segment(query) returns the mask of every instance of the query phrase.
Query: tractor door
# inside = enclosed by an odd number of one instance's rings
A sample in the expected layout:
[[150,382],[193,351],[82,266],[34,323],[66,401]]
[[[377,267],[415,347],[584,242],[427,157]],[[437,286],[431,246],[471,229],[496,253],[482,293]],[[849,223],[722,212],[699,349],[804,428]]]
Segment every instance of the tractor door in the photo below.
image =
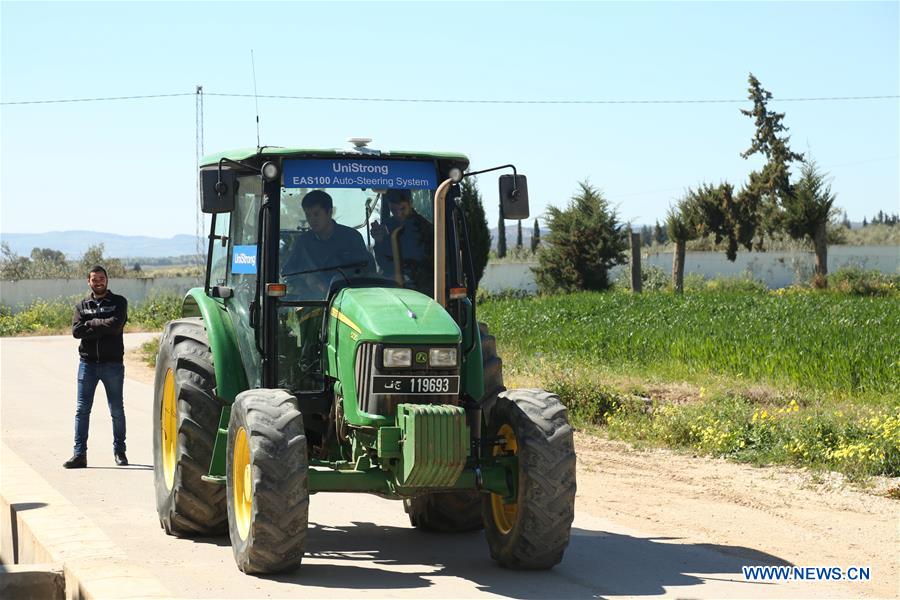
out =
[[237,196],[234,209],[231,216],[229,248],[231,258],[229,262],[226,277],[226,285],[234,290],[232,297],[225,300],[229,315],[234,326],[249,385],[253,388],[262,387],[261,366],[261,356],[256,342],[257,334],[251,323],[251,305],[258,306],[257,290],[258,264],[258,220],[262,197],[262,179],[256,174],[238,177]]

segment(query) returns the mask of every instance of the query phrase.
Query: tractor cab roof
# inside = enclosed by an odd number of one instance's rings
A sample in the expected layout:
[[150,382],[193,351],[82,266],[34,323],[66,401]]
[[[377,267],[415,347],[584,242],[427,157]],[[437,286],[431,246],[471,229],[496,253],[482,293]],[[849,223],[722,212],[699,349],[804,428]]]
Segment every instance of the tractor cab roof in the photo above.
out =
[[231,150],[205,156],[201,159],[200,167],[216,166],[222,158],[238,161],[256,160],[318,158],[354,158],[389,159],[417,159],[451,161],[464,171],[469,165],[468,157],[460,153],[408,151],[383,151],[367,148],[360,150],[355,148],[339,149],[315,149],[291,148],[272,146],[264,146],[259,148],[255,147]]

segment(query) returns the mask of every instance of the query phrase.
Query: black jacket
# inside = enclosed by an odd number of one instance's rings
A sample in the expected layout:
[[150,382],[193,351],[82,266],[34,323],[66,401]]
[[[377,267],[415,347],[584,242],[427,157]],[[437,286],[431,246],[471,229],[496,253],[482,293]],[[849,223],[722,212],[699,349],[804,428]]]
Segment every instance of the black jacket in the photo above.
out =
[[72,332],[74,337],[81,340],[79,351],[82,360],[98,363],[111,362],[122,363],[124,354],[123,331],[127,318],[127,299],[108,291],[104,297],[98,300],[90,296],[80,301],[75,307]]

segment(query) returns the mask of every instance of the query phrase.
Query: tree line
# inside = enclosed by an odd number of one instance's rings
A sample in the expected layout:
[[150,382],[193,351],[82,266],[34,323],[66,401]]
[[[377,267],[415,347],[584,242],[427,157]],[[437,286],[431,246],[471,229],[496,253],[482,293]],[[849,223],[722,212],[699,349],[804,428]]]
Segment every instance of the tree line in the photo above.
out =
[[89,247],[80,259],[68,260],[63,252],[48,248],[33,248],[29,256],[19,256],[6,241],[0,244],[0,279],[12,280],[66,278],[86,278],[89,271],[95,265],[105,266],[110,278],[120,278],[140,273],[141,269],[140,264],[134,263],[129,271],[121,259],[104,257],[104,243]]
[[[679,293],[683,290],[685,247],[689,240],[710,239],[723,247],[728,260],[735,261],[739,249],[764,251],[768,240],[781,236],[812,242],[815,252],[814,287],[827,287],[828,224],[840,215],[828,177],[812,158],[791,150],[783,113],[772,111],[768,105],[773,97],[751,72],[748,79],[748,95],[753,107],[739,111],[754,121],[755,131],[749,147],[740,154],[744,159],[761,156],[765,161],[761,168],[750,172],[746,182],[739,187],[726,181],[715,184],[703,182],[688,190],[669,210],[664,224],[643,227],[640,232],[643,244],[674,242],[672,278],[674,290]],[[608,274],[612,267],[627,262],[631,227],[619,221],[617,214],[599,190],[585,181],[581,183],[566,208],[549,207],[546,214],[549,231],[544,248],[537,253],[538,265],[534,270],[538,285],[544,291],[602,290],[610,286]],[[897,219],[879,212],[877,223],[895,224]],[[792,177],[791,167],[797,164],[799,177]]]

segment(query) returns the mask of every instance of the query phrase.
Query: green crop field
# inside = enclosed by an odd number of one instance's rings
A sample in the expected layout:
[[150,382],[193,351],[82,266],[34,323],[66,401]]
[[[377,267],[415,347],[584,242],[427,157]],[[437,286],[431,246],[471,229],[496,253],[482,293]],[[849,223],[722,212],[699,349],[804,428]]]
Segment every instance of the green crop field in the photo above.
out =
[[813,390],[886,393],[900,391],[900,299],[809,293],[738,293],[722,292],[679,295],[663,294],[590,293],[522,299],[499,299],[480,305],[479,315],[497,335],[499,344],[519,354],[548,356],[559,362],[585,362],[623,369],[633,367],[663,373],[675,372],[728,374],[756,381],[800,386]]
[[[513,385],[538,385],[560,393],[579,426],[604,425],[611,436],[635,442],[674,446],[759,463],[782,462],[825,467],[852,475],[900,475],[900,298],[855,296],[835,293],[790,290],[778,292],[699,292],[678,296],[667,293],[585,293],[517,299],[500,297],[481,303],[478,315],[496,336],[507,380]],[[681,394],[666,393],[666,388],[681,388]]]

